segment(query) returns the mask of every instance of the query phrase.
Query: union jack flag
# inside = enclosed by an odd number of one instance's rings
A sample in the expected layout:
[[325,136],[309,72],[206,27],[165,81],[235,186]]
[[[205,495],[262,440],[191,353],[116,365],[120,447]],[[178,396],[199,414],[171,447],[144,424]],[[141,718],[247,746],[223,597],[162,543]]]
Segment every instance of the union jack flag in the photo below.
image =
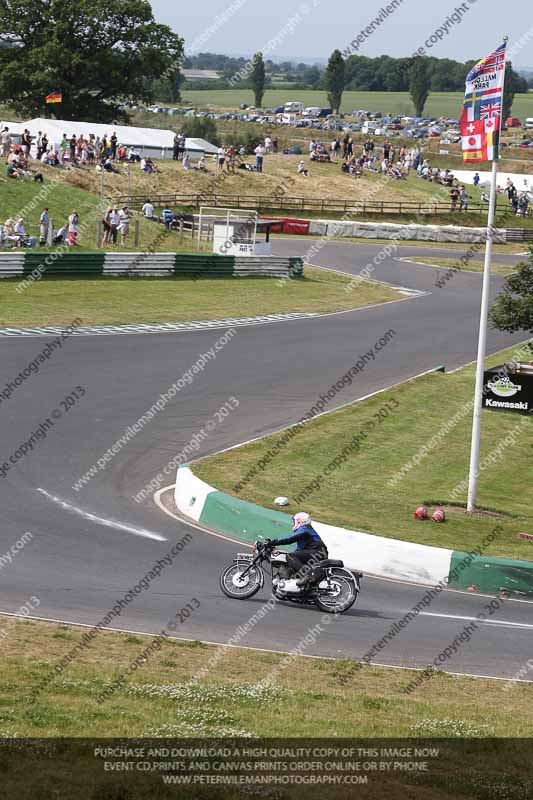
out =
[[505,65],[506,43],[504,43],[494,51],[474,65],[468,74],[466,79],[467,83],[472,81],[479,77],[495,70],[499,71],[503,69]]
[[481,104],[480,113],[480,119],[485,120],[492,119],[501,116],[501,101],[492,102]]

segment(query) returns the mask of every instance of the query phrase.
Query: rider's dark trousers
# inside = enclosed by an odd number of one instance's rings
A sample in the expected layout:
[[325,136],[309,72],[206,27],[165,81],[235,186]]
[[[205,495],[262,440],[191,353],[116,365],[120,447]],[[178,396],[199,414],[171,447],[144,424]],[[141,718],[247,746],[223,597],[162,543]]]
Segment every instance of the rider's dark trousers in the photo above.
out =
[[311,580],[319,574],[313,570],[313,565],[317,564],[318,562],[328,558],[327,550],[321,549],[307,549],[294,551],[287,555],[287,560],[293,571],[298,573],[297,577],[303,577],[308,576]]

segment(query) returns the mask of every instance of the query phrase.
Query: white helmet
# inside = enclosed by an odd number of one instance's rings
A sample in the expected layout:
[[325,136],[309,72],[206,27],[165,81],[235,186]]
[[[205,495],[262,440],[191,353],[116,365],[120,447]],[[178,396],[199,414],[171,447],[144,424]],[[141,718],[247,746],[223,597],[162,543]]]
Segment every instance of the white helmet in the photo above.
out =
[[293,531],[300,527],[304,525],[309,525],[312,521],[310,515],[306,512],[297,512],[293,517]]

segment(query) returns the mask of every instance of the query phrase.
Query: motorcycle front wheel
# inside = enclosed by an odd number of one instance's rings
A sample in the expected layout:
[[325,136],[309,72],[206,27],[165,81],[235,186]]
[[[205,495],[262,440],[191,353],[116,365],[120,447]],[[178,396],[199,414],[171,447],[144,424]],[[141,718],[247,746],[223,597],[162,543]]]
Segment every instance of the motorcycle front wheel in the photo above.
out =
[[325,589],[317,594],[316,601],[317,606],[323,611],[327,613],[342,613],[348,610],[355,602],[357,595],[357,591],[353,580],[341,575],[331,575],[328,579],[331,589]]
[[242,574],[249,564],[233,563],[225,569],[224,569],[220,576],[220,586],[225,595],[234,599],[247,599],[255,595],[260,589],[263,583],[261,570],[256,567],[252,567],[243,578]]

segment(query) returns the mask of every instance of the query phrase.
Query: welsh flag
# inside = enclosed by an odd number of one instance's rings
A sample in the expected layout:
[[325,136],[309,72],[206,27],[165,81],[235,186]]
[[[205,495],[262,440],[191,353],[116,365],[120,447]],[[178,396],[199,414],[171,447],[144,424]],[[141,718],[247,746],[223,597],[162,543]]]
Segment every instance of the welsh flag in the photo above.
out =
[[477,162],[498,160],[499,155],[499,142],[505,73],[506,42],[474,66],[467,75],[465,96],[460,125],[463,160],[467,162]]

